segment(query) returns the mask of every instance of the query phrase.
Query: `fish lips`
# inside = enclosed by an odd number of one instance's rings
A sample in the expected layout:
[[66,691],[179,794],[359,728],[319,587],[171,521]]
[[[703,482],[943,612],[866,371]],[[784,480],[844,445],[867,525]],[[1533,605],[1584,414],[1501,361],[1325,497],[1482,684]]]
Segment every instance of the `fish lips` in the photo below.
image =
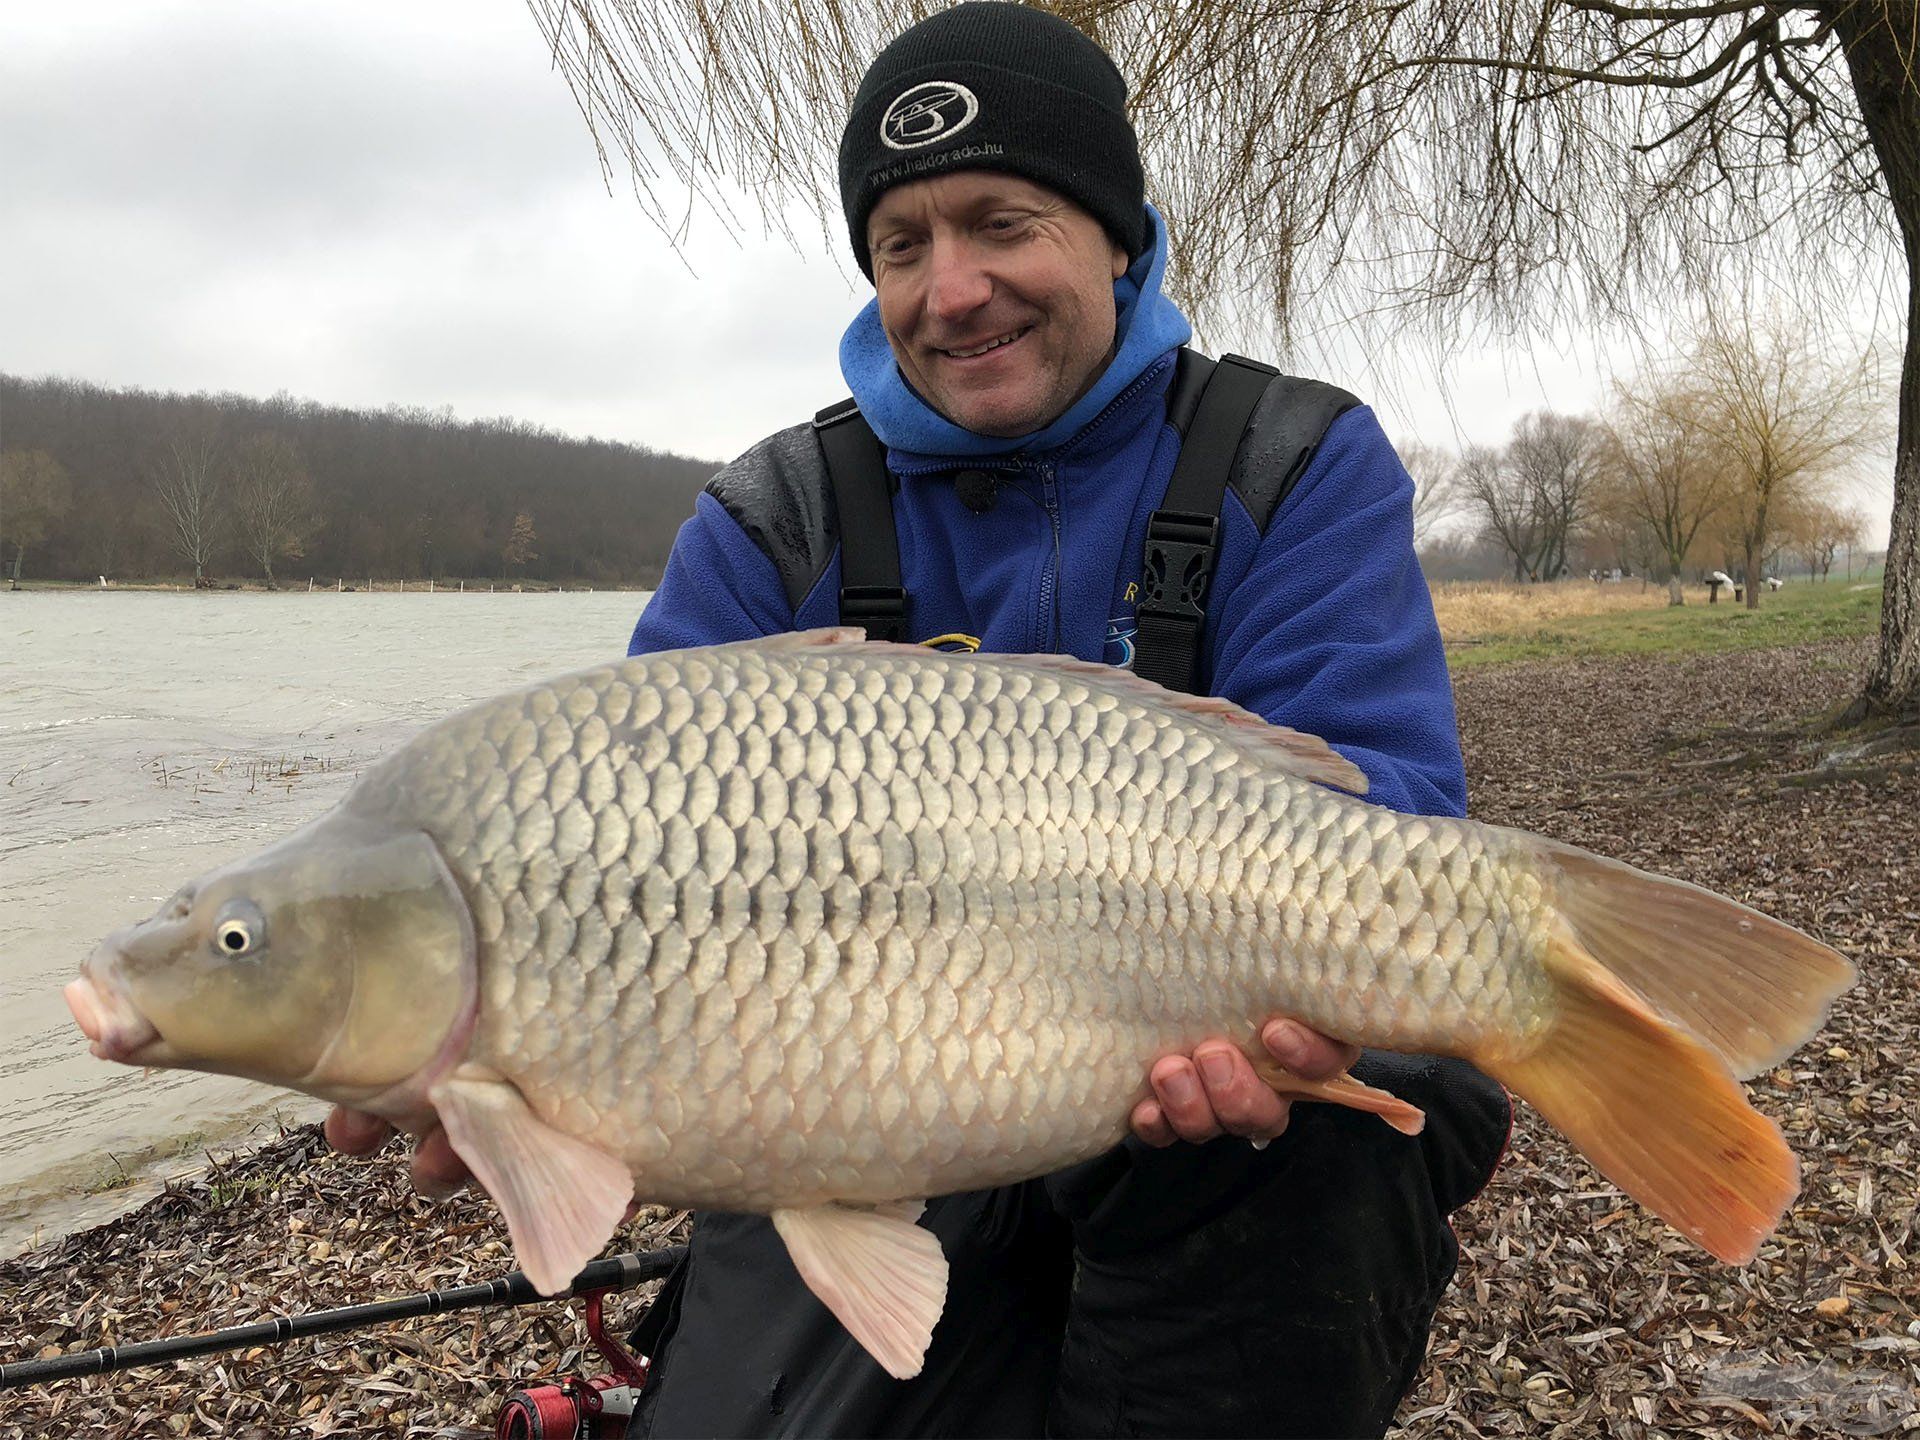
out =
[[117,982],[117,956],[104,944],[83,966],[81,975],[64,988],[63,994],[95,1057],[138,1065],[166,1064],[172,1054],[155,1026],[136,1006]]

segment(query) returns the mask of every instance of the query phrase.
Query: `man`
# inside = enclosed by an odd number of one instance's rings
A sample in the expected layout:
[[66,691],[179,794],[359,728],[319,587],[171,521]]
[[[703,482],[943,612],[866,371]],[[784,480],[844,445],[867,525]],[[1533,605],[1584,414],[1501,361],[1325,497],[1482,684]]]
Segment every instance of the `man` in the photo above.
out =
[[[1257,1078],[1241,1046],[1225,1036],[1153,1065],[1125,1147],[1071,1171],[998,1191],[934,1198],[920,1222],[939,1236],[952,1269],[948,1304],[919,1377],[892,1381],[806,1289],[765,1218],[700,1215],[689,1254],[635,1338],[655,1362],[634,1435],[865,1434],[1379,1434],[1412,1380],[1458,1251],[1445,1217],[1485,1183],[1510,1120],[1503,1091],[1460,1063],[1369,1054],[1357,1071],[1426,1109],[1430,1124],[1417,1140],[1353,1110],[1289,1105]],[[915,25],[877,57],[856,95],[841,148],[839,174],[854,253],[877,293],[842,339],[842,370],[887,455],[909,639],[992,652],[1054,651],[1123,664],[1131,657],[1144,536],[1183,445],[1167,404],[1188,322],[1160,292],[1167,237],[1145,194],[1123,79],[1103,51],[1065,21],[1016,4],[968,3]],[[1202,687],[1279,722],[1325,736],[1369,775],[1372,801],[1419,813],[1462,813],[1464,783],[1443,652],[1411,545],[1410,483],[1369,411],[1331,387],[1294,382],[1265,393],[1236,459],[1200,656]],[[662,585],[633,632],[631,653],[732,641],[841,619],[844,548],[819,436],[806,425],[772,436],[715,477],[677,540]],[[1280,1064],[1311,1079],[1339,1074],[1359,1053],[1277,1017],[1260,1038]],[[416,1152],[416,1183],[440,1191],[463,1175],[441,1135]],[[343,1112],[329,1126],[337,1144],[366,1149],[380,1133]]]

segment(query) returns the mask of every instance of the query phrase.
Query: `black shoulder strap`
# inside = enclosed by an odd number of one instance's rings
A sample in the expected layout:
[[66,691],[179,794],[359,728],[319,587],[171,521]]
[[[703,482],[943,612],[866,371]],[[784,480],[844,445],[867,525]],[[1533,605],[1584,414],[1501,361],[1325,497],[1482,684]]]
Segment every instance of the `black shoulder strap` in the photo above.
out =
[[839,612],[842,623],[864,627],[870,640],[904,641],[906,637],[907,592],[903,588],[884,447],[860,413],[856,402],[850,398],[819,412],[814,419],[838,513],[842,579]]
[[[1238,355],[1226,355],[1195,381],[1179,371],[1169,401],[1169,418],[1185,436],[1162,506],[1151,516],[1144,550],[1141,593],[1137,605],[1134,672],[1172,689],[1191,692],[1199,681],[1198,658],[1208,590],[1218,556],[1221,508],[1231,471],[1256,405],[1278,370]],[[1179,425],[1188,392],[1196,382],[1200,388],[1187,427]],[[1188,366],[1190,352],[1182,351],[1179,364]]]

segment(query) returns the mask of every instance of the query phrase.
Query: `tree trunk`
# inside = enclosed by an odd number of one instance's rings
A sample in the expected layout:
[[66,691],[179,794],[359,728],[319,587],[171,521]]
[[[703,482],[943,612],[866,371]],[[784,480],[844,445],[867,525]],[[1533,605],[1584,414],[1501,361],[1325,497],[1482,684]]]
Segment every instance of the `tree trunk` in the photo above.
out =
[[1862,117],[1875,148],[1904,241],[1909,292],[1905,351],[1899,386],[1893,510],[1885,571],[1879,646],[1863,690],[1842,717],[1842,723],[1857,723],[1873,715],[1920,711],[1920,287],[1920,142],[1920,82],[1915,81],[1911,32],[1893,22],[1891,5],[1838,6],[1833,19],[1842,38]]
[[1755,610],[1759,609],[1759,556],[1755,543],[1749,538],[1744,551],[1744,572],[1742,577],[1745,589],[1744,605],[1747,610]]
[[1676,564],[1671,571],[1668,588],[1670,607],[1683,607],[1685,603],[1680,569]]

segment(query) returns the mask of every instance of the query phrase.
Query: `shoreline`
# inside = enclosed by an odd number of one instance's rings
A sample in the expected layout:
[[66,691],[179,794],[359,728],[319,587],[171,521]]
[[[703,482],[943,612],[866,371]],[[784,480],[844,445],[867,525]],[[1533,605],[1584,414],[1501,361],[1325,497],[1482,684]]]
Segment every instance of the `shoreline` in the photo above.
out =
[[[326,1112],[324,1103],[292,1092],[272,1094],[240,1112],[200,1126],[131,1146],[105,1146],[88,1156],[59,1163],[7,1184],[0,1192],[0,1263],[23,1258],[38,1250],[118,1220],[164,1194],[169,1185],[189,1183],[270,1141],[275,1133],[316,1121]],[[118,1183],[102,1183],[110,1168],[118,1174]],[[227,1152],[224,1163],[214,1151]]]
[[310,586],[305,580],[269,586],[258,580],[221,580],[198,588],[187,578],[110,581],[106,584],[75,580],[24,580],[16,584],[0,584],[0,595],[33,593],[90,594],[137,593],[228,594],[284,595],[377,593],[436,594],[548,594],[617,593],[650,594],[658,585],[627,582],[600,584],[494,579],[392,579],[375,576],[348,582],[342,576],[323,584],[315,576]]

